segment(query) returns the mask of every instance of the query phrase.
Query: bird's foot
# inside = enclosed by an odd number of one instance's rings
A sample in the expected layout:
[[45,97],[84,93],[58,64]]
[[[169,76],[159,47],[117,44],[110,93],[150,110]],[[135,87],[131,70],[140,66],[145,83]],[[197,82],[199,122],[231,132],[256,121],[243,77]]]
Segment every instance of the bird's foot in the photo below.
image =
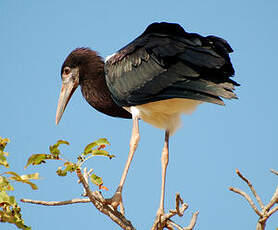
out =
[[154,226],[156,226],[155,229],[163,229],[165,225],[165,221],[163,217],[165,214],[164,210],[163,208],[159,208],[157,211],[156,216],[156,218],[154,222]]
[[125,212],[122,199],[122,192],[117,189],[117,190],[113,196],[114,197],[112,197],[108,199],[106,199],[106,203],[110,205],[111,205],[116,211],[119,205],[120,207],[120,212],[123,216],[125,213]]

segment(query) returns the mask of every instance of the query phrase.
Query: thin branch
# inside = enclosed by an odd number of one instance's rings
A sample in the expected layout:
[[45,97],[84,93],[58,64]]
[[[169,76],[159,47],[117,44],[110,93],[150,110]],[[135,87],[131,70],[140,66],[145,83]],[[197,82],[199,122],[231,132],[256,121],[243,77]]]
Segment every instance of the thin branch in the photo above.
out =
[[81,198],[77,198],[75,199],[63,201],[43,201],[37,200],[25,199],[21,199],[21,202],[35,204],[43,205],[48,206],[59,206],[72,204],[81,203],[89,203],[90,201],[91,200],[87,198],[79,199]]
[[231,187],[230,186],[229,190],[239,194],[245,198],[249,203],[250,205],[257,214],[258,215],[261,217],[263,217],[263,215],[258,209],[248,194],[238,189]]
[[238,169],[236,169],[236,172],[239,177],[246,182],[252,192],[260,206],[260,207],[262,210],[264,206],[260,198],[256,192],[253,186],[249,180],[242,175]]
[[197,220],[197,219],[199,212],[197,211],[194,213],[193,213],[190,223],[187,227],[184,228],[184,230],[193,230],[194,226],[195,227]]
[[[188,206],[188,205],[184,203],[180,196],[180,195],[178,192],[176,195],[176,207],[177,215],[181,217],[182,217],[184,211]],[[186,205],[186,207],[182,212],[179,207],[181,203],[182,205],[185,204]]]
[[[258,209],[249,195],[242,191],[238,189],[231,187],[230,190],[241,195],[242,196],[248,201],[250,205],[259,217],[260,217],[257,223],[256,230],[264,230],[266,225],[266,222],[271,215],[277,211],[278,211],[278,206],[277,206],[273,208],[273,207],[277,202],[278,204],[278,186],[276,189],[268,205],[264,206],[256,192],[250,181],[241,174],[237,168],[236,172],[239,177],[247,183],[249,187],[256,199],[260,205],[261,209],[261,211],[258,210]],[[272,172],[276,174],[277,173],[273,172],[275,170],[271,170]]]
[[257,223],[256,230],[264,230],[265,228],[265,224],[267,223],[259,221]]
[[169,224],[170,223],[179,230],[184,230],[183,227],[182,227],[171,220],[168,220]]
[[277,186],[276,190],[269,203],[266,207],[265,210],[268,211],[276,204],[274,203],[278,203],[278,188]]
[[194,227],[196,223],[198,214],[199,213],[198,211],[194,213],[191,219],[190,224],[186,227],[182,227],[170,219],[171,218],[176,215],[180,216],[181,218],[184,214],[184,211],[188,208],[188,204],[182,202],[184,201],[181,198],[179,193],[176,194],[175,203],[175,210],[169,210],[169,213],[167,213],[163,215],[160,217],[156,217],[156,218],[152,227],[151,230],[161,230],[164,228],[173,229],[173,226],[177,228],[179,230],[192,230]]
[[77,169],[76,172],[80,182],[83,186],[85,191],[85,195],[89,197],[88,198],[67,200],[68,201],[42,201],[26,199],[21,199],[21,201],[27,203],[43,205],[50,206],[58,206],[79,203],[85,203],[92,202],[98,210],[111,218],[111,220],[118,224],[122,229],[127,230],[135,230],[130,221],[125,218],[121,213],[116,210],[115,210],[110,206],[105,203],[107,203],[100,193],[100,192],[96,191],[92,192],[89,187],[88,180],[88,175],[92,172],[88,172],[85,168],[84,173],[84,175],[82,174],[80,169]]
[[275,207],[267,213],[267,217],[269,217],[274,213],[277,211],[278,211],[278,206]]
[[278,175],[278,171],[274,170],[275,169],[270,169],[270,171],[276,175]]

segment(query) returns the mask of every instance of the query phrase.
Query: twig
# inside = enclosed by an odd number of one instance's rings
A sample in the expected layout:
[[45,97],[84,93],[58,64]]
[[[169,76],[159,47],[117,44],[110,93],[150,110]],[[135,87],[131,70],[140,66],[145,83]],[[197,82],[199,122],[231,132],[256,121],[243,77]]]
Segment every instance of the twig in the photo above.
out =
[[252,200],[248,194],[238,189],[231,187],[230,186],[229,190],[239,194],[245,198],[249,203],[250,205],[257,214],[258,215],[261,217],[263,217],[263,215],[258,209],[255,204]]
[[256,192],[253,186],[250,181],[241,174],[237,168],[236,171],[236,172],[239,177],[246,182],[252,192],[260,206],[260,207],[262,210],[264,206],[260,198]]
[[[253,201],[248,194],[247,194],[241,190],[231,187],[230,186],[230,191],[232,191],[239,194],[245,198],[249,203],[250,205],[259,217],[259,219],[257,223],[256,230],[264,230],[266,225],[266,222],[271,215],[277,211],[278,211],[278,206],[273,207],[277,202],[278,204],[278,186],[276,189],[268,205],[265,206],[256,192],[250,181],[241,174],[237,168],[236,172],[239,177],[244,181],[246,182],[260,206],[261,210],[258,209]],[[273,172],[275,170],[271,170],[272,172],[276,174],[277,173]]]
[[182,227],[171,220],[168,220],[168,222],[169,222],[175,227],[179,230],[184,230],[183,227]]
[[[181,218],[183,214],[183,213],[180,212],[180,210],[179,205],[182,204],[183,206],[184,203],[182,199],[181,198],[179,193],[177,193],[176,196],[176,206],[177,216],[178,214]],[[186,204],[187,207],[186,208],[189,206]]]
[[170,219],[171,218],[176,215],[180,216],[181,218],[184,214],[184,211],[188,208],[188,204],[182,202],[184,201],[181,198],[179,193],[176,194],[175,205],[176,209],[174,210],[169,210],[169,213],[167,213],[163,215],[160,217],[156,217],[156,218],[152,227],[151,230],[161,230],[165,227],[171,230],[172,228],[173,230],[173,226],[177,228],[179,230],[193,230],[194,227],[196,223],[198,214],[199,213],[198,211],[194,213],[191,219],[190,224],[186,227],[182,227]]
[[194,226],[195,227],[197,219],[199,212],[197,211],[194,213],[193,213],[190,223],[186,228],[183,229],[185,230],[193,230]]
[[275,169],[270,169],[270,171],[276,175],[278,175],[278,171],[274,170]]
[[265,210],[268,211],[276,204],[274,203],[278,203],[278,188],[277,186],[276,190],[273,195],[269,203],[266,207]]
[[59,206],[72,204],[81,203],[86,203],[90,202],[90,199],[86,198],[80,199],[81,198],[77,198],[75,199],[63,201],[43,201],[37,200],[25,199],[21,199],[21,202],[35,204],[43,205],[48,206]]
[[269,217],[274,213],[277,211],[278,211],[278,206],[275,207],[267,213],[267,217]]

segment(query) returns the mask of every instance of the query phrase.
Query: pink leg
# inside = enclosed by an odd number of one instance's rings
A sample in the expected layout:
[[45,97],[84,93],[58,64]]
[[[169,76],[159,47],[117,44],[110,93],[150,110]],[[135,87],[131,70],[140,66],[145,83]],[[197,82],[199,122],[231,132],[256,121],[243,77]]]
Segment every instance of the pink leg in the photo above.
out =
[[133,119],[133,123],[132,134],[130,141],[130,148],[128,158],[124,169],[122,175],[119,185],[116,191],[116,192],[112,198],[107,200],[114,208],[117,208],[120,204],[120,210],[123,215],[124,213],[124,208],[122,200],[122,189],[124,185],[129,168],[135,151],[136,151],[140,137],[139,132],[138,117],[134,117]]
[[165,133],[165,138],[164,145],[161,157],[162,175],[161,191],[161,195],[160,204],[159,208],[157,212],[157,217],[159,217],[163,215],[164,213],[164,201],[165,191],[165,187],[166,171],[169,159],[169,131],[166,130]]

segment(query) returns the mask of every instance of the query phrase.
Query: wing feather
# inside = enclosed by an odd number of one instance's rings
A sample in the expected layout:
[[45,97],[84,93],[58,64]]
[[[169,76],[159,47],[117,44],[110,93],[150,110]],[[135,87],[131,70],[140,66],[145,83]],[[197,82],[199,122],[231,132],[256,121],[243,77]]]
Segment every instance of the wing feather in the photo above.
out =
[[192,34],[185,32],[178,24],[162,23],[154,23],[148,27],[144,33],[132,42],[120,50],[105,62],[106,81],[113,98],[118,105],[123,106],[129,106],[142,104],[159,100],[174,98],[186,98],[204,101],[219,104],[224,104],[220,97],[231,99],[237,97],[233,91],[235,86],[240,85],[229,78],[234,75],[234,70],[230,60],[229,53],[233,51],[228,42],[221,38],[213,36],[203,37],[197,34]]

